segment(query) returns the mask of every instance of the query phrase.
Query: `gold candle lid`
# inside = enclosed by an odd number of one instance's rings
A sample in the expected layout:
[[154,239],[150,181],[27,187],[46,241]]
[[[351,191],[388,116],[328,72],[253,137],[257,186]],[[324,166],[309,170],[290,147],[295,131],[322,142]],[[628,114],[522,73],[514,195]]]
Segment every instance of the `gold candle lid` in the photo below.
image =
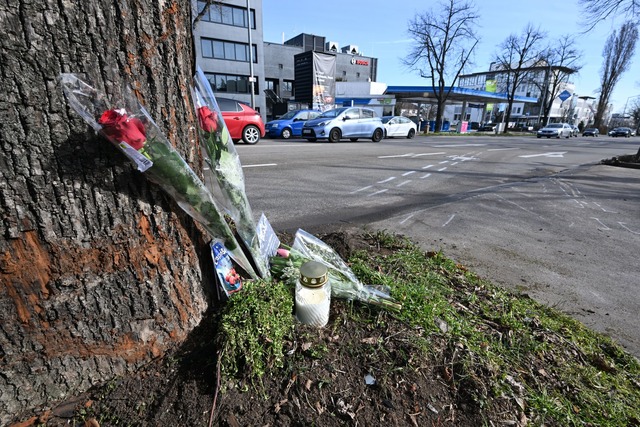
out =
[[308,261],[301,265],[300,270],[300,281],[303,286],[311,288],[315,288],[323,286],[327,282],[328,278],[328,271],[327,267],[323,264],[315,261]]

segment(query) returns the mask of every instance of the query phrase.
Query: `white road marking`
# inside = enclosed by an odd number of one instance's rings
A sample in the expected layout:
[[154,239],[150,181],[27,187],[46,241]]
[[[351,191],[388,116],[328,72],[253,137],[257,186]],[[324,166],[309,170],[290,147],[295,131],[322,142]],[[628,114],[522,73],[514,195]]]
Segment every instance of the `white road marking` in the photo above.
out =
[[265,164],[261,164],[247,165],[242,165],[243,168],[262,167],[264,167],[277,166],[277,164],[275,163],[269,163]]
[[639,235],[640,235],[640,232],[634,231],[628,228],[625,223],[621,222],[618,222],[619,225],[628,231],[634,234]]
[[397,187],[400,187],[411,182],[411,180],[407,180],[397,185]]
[[598,218],[592,217],[590,218],[594,220],[597,222],[601,225],[603,230],[610,230],[610,228],[603,223]]
[[447,226],[453,219],[454,219],[455,215],[454,213],[442,226],[443,227]]
[[439,162],[439,164],[445,164],[449,162],[449,160],[446,160]]
[[403,176],[407,176],[412,174],[416,172],[417,171],[407,171],[409,172],[405,172],[405,173],[401,175]]
[[462,155],[464,156],[452,156],[449,158],[453,161],[464,161],[477,160],[477,158],[472,156]]
[[487,149],[487,151],[501,151],[514,150],[518,150],[521,148],[517,147],[513,147],[509,148],[501,148],[491,149]]
[[427,165],[423,167],[422,168],[422,169],[426,169],[430,168],[434,166],[433,164],[429,164],[431,165]]
[[383,189],[381,190],[380,190],[376,192],[369,194],[368,197],[371,196],[372,196],[383,193],[389,190],[387,189]]
[[424,179],[429,177],[430,175],[431,177],[431,173],[428,173],[420,177],[420,179]]
[[610,211],[602,207],[599,203],[595,202],[591,202],[599,208],[604,212],[609,213],[620,213],[615,211]]
[[379,159],[388,158],[392,158],[407,157],[414,156],[414,153],[407,153],[409,154],[396,155],[382,156],[378,156]]
[[566,151],[564,152],[551,152],[538,154],[524,155],[518,156],[521,158],[545,157],[563,157],[563,155],[567,153]]
[[378,184],[382,184],[393,180],[397,178],[395,177],[390,177],[386,179],[381,181],[378,181]]
[[437,170],[439,172],[443,171],[447,169],[447,167],[444,167]]
[[446,154],[446,152],[438,152],[434,153],[426,153],[416,154],[411,157],[415,157],[413,158],[417,157],[426,156],[435,155],[439,155]]
[[369,186],[363,187],[359,189],[353,191],[349,194],[353,194],[372,188],[372,186],[370,185]]
[[399,223],[399,224],[403,224],[413,217],[416,214],[414,213],[411,214]]

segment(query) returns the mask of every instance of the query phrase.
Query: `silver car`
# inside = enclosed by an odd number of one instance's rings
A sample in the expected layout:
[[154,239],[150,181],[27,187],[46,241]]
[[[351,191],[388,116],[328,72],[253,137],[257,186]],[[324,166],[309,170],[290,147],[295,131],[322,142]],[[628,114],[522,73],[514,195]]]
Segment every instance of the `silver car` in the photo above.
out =
[[321,139],[326,139],[330,142],[337,142],[343,138],[348,138],[354,142],[361,138],[368,138],[375,142],[379,142],[384,136],[385,129],[380,117],[378,117],[372,109],[356,107],[343,107],[326,111],[316,118],[305,122],[302,128],[301,136],[311,142]]
[[571,125],[564,123],[551,123],[537,131],[537,138],[545,137],[549,138],[553,137],[558,138],[562,137],[569,138],[572,136],[573,132]]

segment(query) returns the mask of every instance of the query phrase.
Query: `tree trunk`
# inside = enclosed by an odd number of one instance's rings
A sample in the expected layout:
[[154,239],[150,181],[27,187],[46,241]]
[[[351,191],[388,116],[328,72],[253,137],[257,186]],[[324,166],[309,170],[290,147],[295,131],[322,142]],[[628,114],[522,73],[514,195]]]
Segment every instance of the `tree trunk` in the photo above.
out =
[[437,97],[437,101],[436,106],[437,104],[436,112],[434,132],[438,133],[442,131],[443,122],[444,108],[444,101],[443,101],[438,98]]
[[69,2],[48,1],[8,1],[0,5],[0,71],[3,83],[0,95],[0,210],[2,219],[0,245],[0,425],[18,419],[20,412],[44,406],[141,366],[181,342],[201,319],[212,298],[212,276],[206,236],[159,188],[148,182],[115,148],[93,132],[68,105],[56,80],[60,72],[82,73],[108,95],[119,95],[122,80],[128,80],[152,117],[196,171],[202,169],[193,126],[195,119],[189,87],[194,67],[190,2],[149,2],[140,0]]

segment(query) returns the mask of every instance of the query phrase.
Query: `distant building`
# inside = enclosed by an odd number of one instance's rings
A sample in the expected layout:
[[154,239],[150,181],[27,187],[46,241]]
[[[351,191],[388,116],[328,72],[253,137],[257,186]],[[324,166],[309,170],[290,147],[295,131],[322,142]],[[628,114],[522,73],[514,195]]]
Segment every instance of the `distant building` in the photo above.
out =
[[[211,83],[215,96],[232,98],[251,104],[250,79],[253,71],[255,108],[261,112],[265,121],[292,109],[312,107],[308,101],[300,102],[296,99],[296,86],[301,82],[296,82],[294,57],[310,50],[336,56],[335,82],[376,82],[378,59],[364,55],[356,44],[346,44],[342,46],[337,41],[329,41],[323,36],[301,34],[281,43],[263,42],[262,0],[250,1],[251,11],[247,12],[247,0],[228,0],[221,4],[211,5],[195,27],[196,62],[201,68]],[[198,12],[202,12],[206,1],[193,1]],[[249,22],[251,26],[251,42],[249,43]],[[248,60],[253,54],[253,68]]]
[[[308,86],[316,84],[298,69],[300,75],[296,76],[296,58],[304,61],[308,52],[315,52],[324,57],[328,55],[335,58],[334,82],[336,91],[334,101],[336,105],[360,104],[372,107],[381,115],[394,114],[395,96],[385,94],[385,89],[377,81],[378,59],[365,55],[353,41],[328,40],[323,36],[302,33],[281,43],[263,41],[263,0],[227,0],[223,3],[213,4],[204,12],[206,1],[192,0],[193,7],[198,16],[194,31],[196,60],[208,79],[216,96],[232,98],[254,106],[266,121],[293,109],[313,107],[313,98],[308,95],[318,90]],[[551,112],[551,121],[566,121],[573,124],[588,123],[594,117],[593,98],[576,96],[573,83],[565,83],[559,92],[566,90],[572,95],[563,102],[559,99],[555,99]],[[462,105],[450,104],[446,107],[444,119],[455,125],[460,121],[485,122],[495,120],[497,113],[507,107],[503,104],[469,104],[462,118]],[[494,92],[505,92],[506,73],[492,63],[488,71],[461,75],[458,82],[459,87]],[[516,95],[542,99],[545,80],[549,67],[532,67],[532,80],[521,85]],[[540,101],[536,104],[514,103],[511,116],[512,124],[537,124],[540,118]],[[322,99],[329,101],[331,97],[325,94]]]
[[[516,96],[522,96],[538,98],[538,103],[534,104],[514,103],[512,106],[510,127],[520,124],[532,126],[539,123],[542,117],[541,104],[544,99],[547,86],[548,73],[566,72],[567,68],[542,66],[536,65],[526,69],[527,77],[519,86],[516,92]],[[580,98],[575,92],[575,87],[572,82],[560,83],[559,94],[565,91],[570,95],[564,101],[558,97],[554,100],[549,116],[549,122],[566,122],[577,125],[581,121],[587,120],[591,111],[584,98]],[[483,90],[490,92],[506,92],[508,72],[501,69],[497,64],[492,63],[487,71],[466,74],[459,77],[459,87]],[[506,103],[490,105],[485,112],[485,117],[482,117],[481,109],[468,109],[466,118],[460,118],[461,107],[454,107],[450,113],[454,121],[460,120],[486,122],[494,121],[500,116],[499,112],[504,112],[507,107]]]
[[[254,101],[254,107],[264,116],[267,109],[263,92],[265,88],[265,75],[262,8],[262,0],[251,1],[251,10],[247,11],[247,0],[227,0],[222,4],[213,4],[203,13],[206,1],[192,1],[198,14],[202,14],[194,30],[196,61],[208,79],[216,96],[232,98],[250,104]],[[253,98],[250,94],[253,85]],[[252,57],[253,63],[249,62]]]

